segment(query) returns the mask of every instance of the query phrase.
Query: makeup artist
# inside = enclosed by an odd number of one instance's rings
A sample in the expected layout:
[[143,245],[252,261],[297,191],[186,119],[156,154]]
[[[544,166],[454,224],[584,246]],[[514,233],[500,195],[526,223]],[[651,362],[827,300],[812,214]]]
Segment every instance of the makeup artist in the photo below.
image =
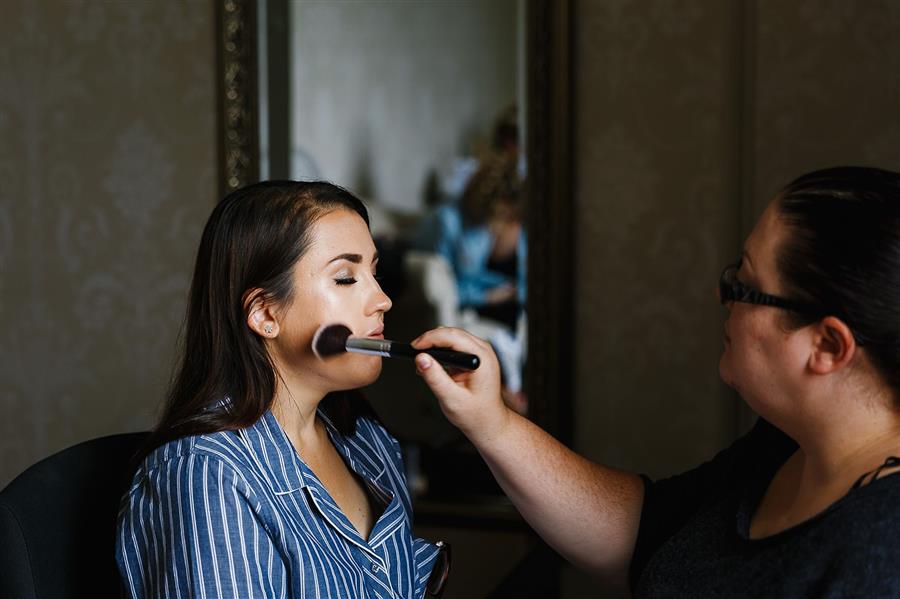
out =
[[384,429],[356,389],[375,381],[381,370],[381,357],[346,353],[323,362],[313,354],[311,341],[319,325],[336,321],[346,324],[356,336],[381,337],[384,315],[392,305],[375,278],[377,258],[364,205],[348,191],[327,183],[264,182],[235,191],[215,207],[202,235],[188,303],[183,353],[160,423],[153,432],[119,514],[116,558],[129,597],[266,597],[417,598],[439,595],[448,567],[447,547],[411,536],[412,513],[399,445]]
[[694,470],[660,481],[596,464],[574,453],[526,419],[506,408],[500,399],[496,362],[487,344],[456,328],[431,330],[413,343],[418,347],[441,345],[481,355],[481,369],[451,377],[425,354],[417,356],[417,369],[436,395],[446,416],[470,438],[525,519],[560,554],[619,590],[640,597],[900,597],[900,383],[900,174],[871,168],[840,167],[806,174],[787,185],[769,205],[746,241],[741,258],[722,272],[718,297],[728,310],[719,372],[760,417],[748,434]]

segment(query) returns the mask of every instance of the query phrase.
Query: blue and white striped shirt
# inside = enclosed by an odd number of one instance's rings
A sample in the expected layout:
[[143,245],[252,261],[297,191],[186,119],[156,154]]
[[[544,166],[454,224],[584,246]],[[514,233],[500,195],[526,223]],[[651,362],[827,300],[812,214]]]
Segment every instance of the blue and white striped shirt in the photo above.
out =
[[380,425],[359,417],[355,434],[344,438],[320,410],[334,446],[379,502],[386,506],[366,541],[349,521],[310,468],[301,459],[271,411],[247,429],[182,438],[158,447],[144,460],[123,500],[119,517],[116,557],[127,592],[133,597],[184,597],[421,598],[439,548],[411,535],[411,506],[398,443]]

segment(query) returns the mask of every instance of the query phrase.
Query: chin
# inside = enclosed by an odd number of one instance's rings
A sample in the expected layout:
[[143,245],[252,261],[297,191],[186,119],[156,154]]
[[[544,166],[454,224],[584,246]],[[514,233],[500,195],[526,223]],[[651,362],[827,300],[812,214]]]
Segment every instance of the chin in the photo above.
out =
[[366,386],[375,382],[380,376],[382,369],[382,359],[379,357],[371,357],[371,363],[359,369],[360,374],[365,378],[359,386]]
[[719,362],[719,374],[722,381],[728,386],[736,389],[731,375],[727,363],[725,354],[723,354]]
[[338,381],[339,390],[346,390],[359,388],[367,386],[373,383],[379,378],[382,368],[382,358],[378,356],[367,356],[348,354],[351,358],[350,363],[346,364],[339,374]]

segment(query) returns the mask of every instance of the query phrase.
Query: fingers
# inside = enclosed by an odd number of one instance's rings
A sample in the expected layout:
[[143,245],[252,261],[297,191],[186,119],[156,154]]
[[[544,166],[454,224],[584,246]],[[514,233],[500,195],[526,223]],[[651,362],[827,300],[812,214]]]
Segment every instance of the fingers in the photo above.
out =
[[485,341],[461,329],[448,327],[440,327],[435,329],[428,331],[411,342],[414,347],[418,349],[426,349],[434,346],[449,348],[459,351],[479,354],[478,350],[483,350],[490,349],[490,345]]
[[449,375],[439,363],[427,354],[418,354],[415,359],[417,371],[426,383],[439,398],[445,397],[454,391],[456,385]]
[[476,370],[450,374],[432,356],[422,353],[415,357],[416,370],[437,398],[441,408],[448,420],[472,439],[480,437],[482,433],[489,432],[494,423],[499,422],[507,410],[500,398],[500,378],[499,365],[490,344],[460,329],[442,327],[425,333],[411,343],[418,349],[425,349],[435,346],[476,354],[481,358],[481,366]]
[[480,367],[475,371],[460,371],[450,370],[450,377],[461,383],[460,375],[470,376],[480,380],[486,377],[490,378],[495,376],[499,377],[499,365],[493,348],[488,342],[473,335],[462,329],[446,327],[439,327],[423,334],[411,342],[412,346],[418,350],[423,350],[433,347],[447,348],[476,355],[480,358]]

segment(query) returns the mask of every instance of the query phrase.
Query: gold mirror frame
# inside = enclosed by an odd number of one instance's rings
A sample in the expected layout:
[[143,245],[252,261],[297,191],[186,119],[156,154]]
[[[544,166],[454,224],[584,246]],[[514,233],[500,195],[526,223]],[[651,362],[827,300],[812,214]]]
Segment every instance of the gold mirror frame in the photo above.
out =
[[[528,177],[526,184],[528,208],[527,227],[529,238],[528,263],[528,362],[525,374],[525,388],[530,401],[529,415],[536,423],[565,442],[571,441],[573,374],[573,326],[572,269],[573,257],[571,139],[571,91],[570,62],[571,0],[527,0],[527,140]],[[256,0],[216,0],[219,167],[220,197],[259,179]]]

